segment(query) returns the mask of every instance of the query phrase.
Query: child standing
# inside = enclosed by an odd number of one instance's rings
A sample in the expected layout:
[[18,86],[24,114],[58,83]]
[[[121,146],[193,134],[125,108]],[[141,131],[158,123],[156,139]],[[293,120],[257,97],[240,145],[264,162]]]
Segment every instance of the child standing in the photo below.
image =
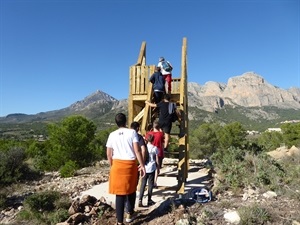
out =
[[149,158],[146,160],[145,165],[146,173],[144,177],[142,179],[141,188],[140,186],[139,202],[138,206],[140,207],[144,207],[142,203],[142,201],[144,194],[145,188],[148,180],[148,202],[147,206],[150,206],[155,204],[155,203],[152,199],[152,195],[154,184],[155,175],[155,171],[158,170],[157,173],[159,174],[158,158],[157,156],[158,154],[158,148],[152,144],[154,137],[153,135],[149,134],[147,137],[147,147],[149,154]]

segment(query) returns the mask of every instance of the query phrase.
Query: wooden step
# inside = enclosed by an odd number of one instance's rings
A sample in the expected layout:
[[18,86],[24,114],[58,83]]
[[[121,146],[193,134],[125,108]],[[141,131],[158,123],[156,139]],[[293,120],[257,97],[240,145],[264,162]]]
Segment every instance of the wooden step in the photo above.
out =
[[134,119],[134,121],[138,122],[139,121],[141,120],[144,115],[145,108],[143,108],[140,112]]

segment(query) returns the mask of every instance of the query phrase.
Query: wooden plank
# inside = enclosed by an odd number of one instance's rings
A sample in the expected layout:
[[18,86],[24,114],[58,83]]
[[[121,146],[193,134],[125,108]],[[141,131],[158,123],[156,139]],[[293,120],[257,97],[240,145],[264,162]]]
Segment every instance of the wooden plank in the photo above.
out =
[[139,122],[140,122],[141,119],[144,115],[145,108],[143,108],[140,112],[134,119],[134,121]]
[[147,94],[142,94],[144,95],[138,94],[140,95],[133,95],[132,98],[134,101],[146,101],[147,99]]
[[135,89],[136,87],[136,92],[134,93],[139,94],[140,94],[140,90],[141,78],[141,66],[138,66],[137,68],[136,81],[136,85]]
[[148,66],[142,66],[141,77],[141,82],[140,86],[141,84],[140,90],[140,94],[144,94],[146,93],[145,86],[146,85],[145,82],[145,75],[147,72],[147,70]]
[[181,79],[179,78],[173,78],[172,81],[172,94],[176,94],[180,93],[180,87]]
[[180,94],[180,98],[179,100],[180,106],[179,106],[182,111],[182,119],[180,122],[180,131],[178,144],[179,146],[179,150],[178,175],[178,186],[177,193],[182,194],[184,193],[184,188],[186,180],[188,176],[188,166],[189,168],[188,162],[189,158],[188,153],[188,126],[187,103],[187,49],[187,40],[185,37],[183,40],[182,50],[181,65],[181,77],[179,90]]
[[130,67],[129,74],[130,72],[129,85],[129,89],[128,106],[128,122],[130,125],[133,119],[133,105],[132,94],[133,88],[132,90],[133,84],[133,79],[135,72],[135,67]]
[[[146,134],[148,123],[149,122],[151,118],[148,118],[150,114],[149,113],[150,107],[149,105],[144,103],[145,105],[145,109],[143,118],[141,126],[141,132],[144,136]],[[148,88],[147,100],[150,101],[153,94],[152,83],[149,83]]]
[[145,65],[146,61],[145,63],[146,51],[146,43],[147,42],[143,41],[141,46],[140,51],[137,62],[137,65],[142,65],[144,63]]
[[131,90],[131,95],[136,93],[136,78],[137,68],[138,67],[134,66],[132,68],[131,78],[132,76],[131,83],[131,88],[130,86]]

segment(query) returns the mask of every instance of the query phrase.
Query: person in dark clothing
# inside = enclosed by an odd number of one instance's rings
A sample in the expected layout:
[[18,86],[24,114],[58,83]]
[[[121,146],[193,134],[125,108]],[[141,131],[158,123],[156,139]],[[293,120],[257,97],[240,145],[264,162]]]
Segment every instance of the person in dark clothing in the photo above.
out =
[[154,97],[154,101],[155,103],[159,103],[162,99],[164,94],[165,94],[165,82],[166,82],[161,72],[160,73],[161,69],[160,67],[156,67],[155,69],[155,73],[152,74],[149,80],[153,85]]
[[135,121],[131,123],[130,128],[135,130],[137,132],[139,143],[140,149],[141,147],[141,152],[144,163],[145,163],[147,156],[147,147],[143,136],[139,133],[140,127],[140,123]]
[[169,94],[165,94],[162,101],[156,104],[157,103],[152,103],[148,101],[145,101],[145,103],[154,108],[158,108],[160,113],[159,114],[159,120],[158,120],[160,128],[162,129],[165,135],[164,142],[164,150],[166,151],[168,147],[169,143],[171,130],[172,126],[172,116],[169,112],[170,96]]

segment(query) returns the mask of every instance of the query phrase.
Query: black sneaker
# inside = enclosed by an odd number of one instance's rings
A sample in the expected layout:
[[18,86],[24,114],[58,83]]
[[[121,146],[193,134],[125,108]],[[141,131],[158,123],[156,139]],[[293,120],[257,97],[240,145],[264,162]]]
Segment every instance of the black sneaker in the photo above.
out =
[[148,206],[151,206],[156,204],[153,200],[149,200],[148,202]]

